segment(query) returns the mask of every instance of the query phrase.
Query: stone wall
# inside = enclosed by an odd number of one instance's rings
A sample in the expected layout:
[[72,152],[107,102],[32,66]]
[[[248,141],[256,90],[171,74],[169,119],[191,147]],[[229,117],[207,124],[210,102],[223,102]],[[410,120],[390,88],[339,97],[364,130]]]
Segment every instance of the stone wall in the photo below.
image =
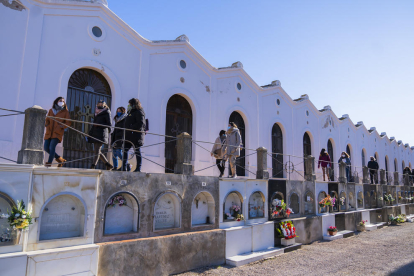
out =
[[294,223],[296,230],[297,235],[296,242],[306,244],[322,239],[322,217],[320,216],[308,216],[306,217],[299,218],[295,219],[292,219],[293,224]]
[[[218,177],[190,176],[171,174],[162,174],[128,173],[122,172],[104,171],[100,177],[97,201],[97,214],[95,234],[95,242],[104,242],[164,235],[192,231],[209,230],[218,228],[219,206],[218,181]],[[125,233],[109,234],[104,234],[105,228],[105,223],[109,223],[109,217],[105,220],[105,215],[107,208],[108,202],[115,194],[120,194],[125,195],[133,201],[136,209],[130,218],[134,220],[134,224],[131,231]],[[168,218],[173,222],[174,226],[161,229],[156,229],[154,222],[154,216],[158,216],[155,211],[156,205],[164,194],[168,194],[168,202],[175,201],[175,210],[179,209],[173,218]],[[192,225],[192,214],[195,202],[198,198],[197,206],[204,207],[212,205],[212,210],[210,213],[210,224],[206,224]],[[115,206],[111,211],[112,212],[124,207]],[[121,217],[127,213],[120,211],[119,216]],[[205,192],[203,196],[197,196],[201,192]],[[113,223],[118,223],[114,218]],[[205,198],[209,196],[209,201]],[[131,203],[127,203],[132,207]]]
[[197,232],[177,234],[160,237],[145,238],[136,240],[109,242],[100,244],[99,265],[99,275],[106,276],[141,275],[139,276],[152,275],[168,275],[182,272],[209,265],[219,265],[225,263],[225,248],[226,240],[224,230],[210,230]]

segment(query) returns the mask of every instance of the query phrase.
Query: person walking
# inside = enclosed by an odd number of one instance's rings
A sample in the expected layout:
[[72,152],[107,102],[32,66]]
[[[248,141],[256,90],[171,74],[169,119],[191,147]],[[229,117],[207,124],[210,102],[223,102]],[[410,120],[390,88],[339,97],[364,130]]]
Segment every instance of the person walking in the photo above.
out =
[[[71,125],[71,121],[66,120],[71,118],[64,98],[63,97],[59,97],[54,100],[52,108],[48,112],[45,123],[46,131],[44,138],[44,151],[49,154],[48,160],[45,164],[46,167],[50,167],[53,161],[53,157],[58,163],[58,167],[62,167],[66,160],[64,159],[56,153],[56,148],[57,144],[62,142],[64,132],[67,127]],[[48,118],[50,117],[58,117],[56,118]]]
[[408,166],[404,168],[403,171],[403,176],[404,180],[406,178],[408,178],[408,180],[410,183],[412,178],[411,176],[412,172],[410,168]]
[[374,184],[374,180],[375,180],[375,184],[377,184],[377,178],[375,178],[375,174],[376,175],[379,168],[379,166],[376,160],[372,155],[370,158],[370,160],[367,165],[367,166],[369,169],[370,176],[370,180],[371,184]]
[[351,162],[350,157],[346,152],[342,152],[341,155],[341,156],[338,161],[338,163],[343,162],[346,164],[346,177],[348,182],[350,182],[350,170]]
[[137,165],[134,172],[140,172],[142,163],[141,151],[140,149],[144,143],[146,122],[145,117],[145,113],[143,108],[139,100],[135,98],[129,100],[128,110],[128,114],[125,120],[126,135],[125,150],[123,153],[123,165],[122,170],[127,171],[128,152],[131,148],[135,148],[135,153]]
[[94,124],[88,134],[92,137],[88,137],[88,142],[94,144],[94,153],[95,159],[91,166],[91,169],[95,169],[100,159],[104,163],[107,170],[112,170],[113,166],[109,163],[105,156],[102,152],[102,148],[104,144],[108,144],[110,127],[111,127],[111,113],[106,103],[102,100],[100,100],[97,105],[95,109]]
[[218,177],[223,177],[225,166],[226,161],[223,158],[225,154],[226,150],[226,132],[222,129],[219,133],[219,137],[217,137],[214,144],[211,152],[211,156],[214,156],[216,159],[216,164],[220,172],[220,176]]
[[[126,109],[123,107],[118,107],[117,110],[114,120],[115,127],[111,135],[112,151],[113,155],[112,159],[115,170],[118,170],[118,157],[121,161],[122,159],[122,148],[124,144],[124,130],[119,128],[125,128],[125,119],[127,116]],[[119,170],[119,171],[122,170],[122,166]]]
[[231,174],[230,178],[235,178],[237,177],[236,170],[236,158],[240,156],[240,150],[242,143],[240,132],[237,126],[234,122],[230,122],[227,129],[226,136],[227,134],[226,143],[226,160],[229,159],[230,169],[231,167]]
[[329,170],[330,166],[331,168],[331,160],[329,155],[326,149],[322,148],[322,150],[321,150],[318,162],[318,170],[321,166],[322,167],[323,177],[323,181],[325,181],[325,173],[329,182],[330,179],[329,173]]

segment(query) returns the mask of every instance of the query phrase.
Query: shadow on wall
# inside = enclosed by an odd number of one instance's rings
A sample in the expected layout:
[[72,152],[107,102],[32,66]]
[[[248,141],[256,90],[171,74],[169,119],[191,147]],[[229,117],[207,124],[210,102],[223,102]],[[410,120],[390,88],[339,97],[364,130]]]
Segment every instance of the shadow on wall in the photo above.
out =
[[406,265],[401,267],[398,269],[394,271],[387,275],[394,276],[406,276],[413,275],[414,267],[414,261]]

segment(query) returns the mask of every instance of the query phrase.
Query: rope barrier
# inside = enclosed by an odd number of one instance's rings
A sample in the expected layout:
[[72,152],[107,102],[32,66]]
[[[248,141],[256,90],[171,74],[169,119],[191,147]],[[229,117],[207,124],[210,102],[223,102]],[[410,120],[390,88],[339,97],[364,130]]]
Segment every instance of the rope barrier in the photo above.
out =
[[2,157],[0,155],[0,159],[2,159],[6,160],[16,163],[18,162],[4,157]]
[[15,114],[1,115],[0,116],[1,117],[6,117],[8,116],[21,115],[25,113],[15,113]]
[[25,114],[25,112],[14,110],[2,108],[0,108],[0,110],[2,110],[12,112],[18,113]]

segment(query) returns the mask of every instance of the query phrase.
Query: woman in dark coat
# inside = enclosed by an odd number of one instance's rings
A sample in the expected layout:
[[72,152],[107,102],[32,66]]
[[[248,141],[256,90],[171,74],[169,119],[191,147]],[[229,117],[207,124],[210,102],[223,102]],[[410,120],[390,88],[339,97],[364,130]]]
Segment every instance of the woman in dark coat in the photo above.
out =
[[122,148],[124,144],[123,139],[124,141],[124,130],[120,128],[125,128],[125,120],[127,116],[126,109],[123,107],[118,107],[116,116],[114,117],[115,127],[111,135],[111,139],[113,156],[113,165],[116,170],[118,167],[118,157],[121,161],[122,159]]
[[88,137],[88,142],[94,144],[94,156],[96,156],[94,161],[92,164],[91,169],[95,169],[95,168],[100,158],[102,162],[104,162],[107,170],[112,170],[113,166],[109,163],[105,156],[101,151],[103,144],[108,144],[110,127],[111,127],[111,113],[106,103],[102,100],[100,100],[97,105],[95,111],[94,124],[105,125],[108,127],[103,126],[93,125],[88,134],[94,138]]
[[126,167],[128,156],[128,152],[130,148],[135,147],[135,153],[137,164],[137,166],[134,172],[140,172],[141,170],[142,159],[141,154],[140,147],[142,147],[144,143],[145,131],[145,114],[143,109],[139,100],[135,98],[129,100],[128,111],[128,115],[125,120],[125,129],[136,130],[134,131],[126,131],[126,135],[125,150],[123,154],[123,170],[126,171]]

